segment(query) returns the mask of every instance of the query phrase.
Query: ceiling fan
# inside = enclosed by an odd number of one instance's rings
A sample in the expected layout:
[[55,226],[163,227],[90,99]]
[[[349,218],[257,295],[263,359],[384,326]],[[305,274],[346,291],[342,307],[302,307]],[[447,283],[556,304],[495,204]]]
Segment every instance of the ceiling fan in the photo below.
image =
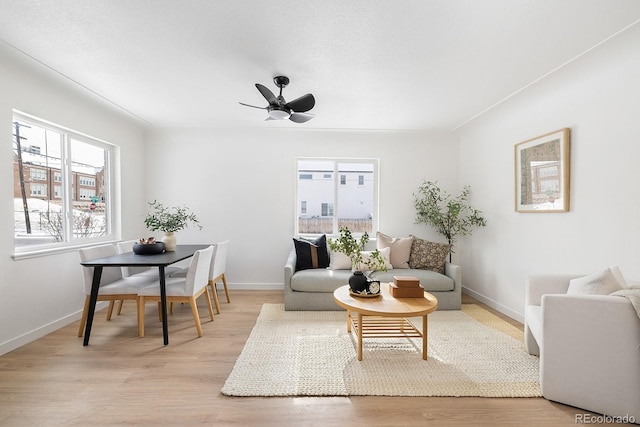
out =
[[279,120],[288,119],[297,123],[303,123],[313,118],[315,115],[306,113],[315,106],[315,97],[311,94],[306,94],[287,103],[282,95],[282,89],[289,84],[289,78],[285,76],[277,76],[272,79],[280,91],[277,97],[265,86],[258,83],[254,84],[258,90],[270,104],[266,107],[260,107],[247,104],[240,102],[241,105],[261,109],[266,109],[268,113],[267,120]]

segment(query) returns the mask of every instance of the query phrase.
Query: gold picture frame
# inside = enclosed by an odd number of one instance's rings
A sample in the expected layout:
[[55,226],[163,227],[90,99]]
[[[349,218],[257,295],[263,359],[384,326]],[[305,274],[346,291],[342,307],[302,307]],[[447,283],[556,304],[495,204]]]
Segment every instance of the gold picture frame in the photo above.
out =
[[570,148],[570,128],[565,128],[528,140],[515,144],[515,211],[520,212],[543,213],[564,212],[569,212],[570,178],[569,152]]

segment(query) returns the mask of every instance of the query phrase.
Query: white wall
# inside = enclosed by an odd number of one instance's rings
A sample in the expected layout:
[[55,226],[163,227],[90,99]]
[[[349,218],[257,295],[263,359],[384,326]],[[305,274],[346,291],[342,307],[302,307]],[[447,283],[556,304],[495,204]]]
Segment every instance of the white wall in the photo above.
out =
[[[0,211],[0,269],[2,275],[0,285],[0,355],[46,334],[79,317],[84,301],[84,289],[77,251],[16,261],[11,258],[13,251],[14,221],[12,209],[6,209],[13,197],[12,140],[11,131],[12,109],[16,109],[104,140],[119,145],[121,156],[125,158],[121,171],[123,181],[121,210],[124,218],[144,218],[144,190],[141,169],[143,150],[144,127],[96,97],[0,42],[0,122],[5,130],[0,135],[0,197],[3,201]],[[135,222],[123,224],[123,235],[138,236],[143,228]]]
[[363,157],[380,159],[380,231],[392,235],[415,235],[441,240],[439,236],[425,226],[414,224],[415,214],[412,195],[423,178],[440,181],[449,191],[457,191],[458,161],[458,145],[450,134],[434,134],[415,132],[344,131],[325,131],[302,129],[268,129],[265,123],[265,130],[155,129],[148,136],[145,162],[154,166],[146,171],[148,200],[157,199],[166,205],[187,205],[199,216],[204,230],[187,229],[176,234],[180,243],[207,243],[231,239],[230,254],[227,266],[227,276],[231,287],[283,289],[283,267],[292,244],[295,210],[295,158],[300,157]]
[[[459,243],[459,256],[463,269],[463,285],[476,296],[518,319],[522,320],[526,276],[535,273],[590,273],[618,264],[627,278],[640,279],[640,192],[638,188],[640,180],[640,27],[636,26],[587,54],[460,129],[460,184],[472,183],[472,203],[487,214],[488,226],[479,230]],[[571,209],[569,213],[515,213],[514,208],[514,144],[565,127],[571,128]]]

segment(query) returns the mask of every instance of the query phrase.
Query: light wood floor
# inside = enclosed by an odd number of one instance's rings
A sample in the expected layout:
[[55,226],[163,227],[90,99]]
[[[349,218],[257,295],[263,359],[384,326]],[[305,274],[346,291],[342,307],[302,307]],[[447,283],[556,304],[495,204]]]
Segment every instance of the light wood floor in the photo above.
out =
[[[162,346],[162,331],[154,304],[146,305],[146,338],[137,338],[135,303],[125,303],[123,314],[106,323],[104,310],[97,313],[89,347],[83,347],[81,338],[77,337],[77,322],[10,353],[0,357],[0,426],[95,425],[127,425],[310,426],[394,426],[449,425],[472,426],[518,425],[554,426],[575,424],[575,415],[586,411],[535,398],[506,399],[486,398],[416,398],[394,397],[310,398],[232,398],[221,395],[220,390],[254,325],[262,303],[282,303],[282,291],[231,291],[232,304],[221,303],[221,312],[212,323],[208,320],[204,300],[199,303],[205,337],[198,338],[188,305],[177,306],[174,315],[170,317],[170,345]],[[465,296],[465,302],[473,302]]]

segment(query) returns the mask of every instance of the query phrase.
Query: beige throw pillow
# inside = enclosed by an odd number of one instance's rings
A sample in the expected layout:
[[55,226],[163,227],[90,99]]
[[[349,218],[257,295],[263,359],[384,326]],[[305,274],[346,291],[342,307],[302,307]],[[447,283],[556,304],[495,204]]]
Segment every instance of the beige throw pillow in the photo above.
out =
[[413,239],[413,237],[397,238],[392,237],[377,231],[376,238],[376,246],[378,250],[386,248],[390,248],[390,262],[394,270],[395,269],[408,269]]

